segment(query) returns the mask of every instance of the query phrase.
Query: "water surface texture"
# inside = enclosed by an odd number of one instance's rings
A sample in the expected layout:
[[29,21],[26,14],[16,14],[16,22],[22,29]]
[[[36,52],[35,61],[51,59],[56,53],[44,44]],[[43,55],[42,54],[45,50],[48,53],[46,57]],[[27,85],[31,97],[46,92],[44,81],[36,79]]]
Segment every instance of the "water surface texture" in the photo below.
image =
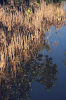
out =
[[[20,16],[16,17],[12,14],[10,21],[5,20],[4,22],[5,18],[1,20],[0,21],[0,100],[66,100],[66,19],[65,14],[63,15],[60,10],[60,12],[58,12],[56,16],[52,15],[52,19],[47,17],[46,19],[46,15],[49,16],[48,14],[44,15],[42,22],[40,19],[38,11],[37,14],[38,17],[37,20],[36,19],[36,15],[34,19],[36,20],[34,23],[31,21],[30,16],[28,17],[29,21],[27,21],[27,24],[32,22],[32,24],[28,24],[31,25],[35,23],[35,27],[32,26],[32,28],[28,27],[26,27],[23,23],[23,26],[21,26],[18,22],[18,21],[21,22],[21,19],[19,20],[17,19],[21,18],[21,12],[20,14],[19,12]],[[63,6],[64,12],[66,9],[66,4],[64,1]],[[13,23],[16,19],[16,23],[14,25]],[[2,9],[4,14],[5,12],[2,7],[1,11]],[[6,14],[7,15],[7,19],[10,17]],[[24,24],[26,21],[27,20],[24,20]],[[39,20],[42,23],[40,24]],[[49,7],[48,5],[47,10]],[[15,12],[18,13],[18,12],[19,11]],[[11,20],[11,24],[10,22]],[[17,26],[16,24],[17,22]]]
[[[35,81],[32,83],[32,87],[33,89],[31,93],[30,91],[31,98],[32,96],[31,100],[45,100],[43,99],[48,100],[48,99],[51,100],[57,100],[55,99],[60,100],[65,100],[66,98],[66,80],[65,82],[66,76],[66,55],[65,57],[66,51],[66,37],[65,39],[66,35],[66,25],[65,27],[63,23],[62,28],[60,28],[57,30],[53,28],[53,26],[49,29],[50,33],[49,37],[47,41],[46,44],[47,42],[50,43],[50,50],[48,51],[45,49],[40,51],[40,55],[41,54],[43,55],[43,59],[46,59],[47,63],[46,67],[46,71],[44,68],[44,73],[46,74],[42,74],[39,79],[39,83]],[[52,73],[51,72],[51,68],[52,68],[50,64],[51,61],[50,58],[52,59],[52,63],[57,65],[56,69],[55,71],[55,67]],[[49,33],[48,34],[48,30],[46,33],[47,35],[45,39],[45,41],[47,40],[46,39]],[[45,56],[45,54],[47,56],[47,60]],[[57,79],[56,81],[54,80]],[[54,78],[53,76],[54,74]]]

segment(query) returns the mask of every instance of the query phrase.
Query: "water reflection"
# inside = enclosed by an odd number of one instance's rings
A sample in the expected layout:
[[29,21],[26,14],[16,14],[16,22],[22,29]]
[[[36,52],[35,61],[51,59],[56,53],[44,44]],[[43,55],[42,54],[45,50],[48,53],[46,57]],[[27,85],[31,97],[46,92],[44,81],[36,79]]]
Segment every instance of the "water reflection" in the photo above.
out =
[[[43,51],[45,47],[46,48],[48,52],[50,49],[50,44],[45,42],[45,33],[43,33],[43,30],[41,34],[39,34],[39,29],[36,35],[36,37],[35,38],[35,34],[32,34],[30,33],[26,35],[23,35],[19,33],[18,35],[16,34],[15,34],[11,36],[11,34],[9,34],[7,41],[6,39],[6,35],[5,37],[4,32],[1,28],[1,36],[0,34],[1,45],[0,62],[1,66],[0,71],[0,78],[1,92],[1,96],[2,100],[5,99],[11,100],[14,99],[18,100],[19,99],[26,99],[30,98],[29,94],[29,91],[33,90],[32,89],[31,82],[35,81],[34,80],[41,83],[41,84],[46,85],[46,90],[49,90],[54,84],[53,80],[54,81],[57,80],[56,75],[58,71],[57,70],[57,65],[52,63],[52,58],[47,55],[45,57],[45,61],[41,58],[43,58],[43,54],[39,54],[39,53],[41,49],[41,46]],[[10,36],[10,40],[8,42],[8,40]],[[5,45],[4,43],[5,40]]]
[[[46,89],[49,90],[53,85],[54,87],[54,81],[56,81],[57,80],[56,75],[58,73],[57,69],[57,65],[52,63],[52,59],[51,57],[49,58],[47,54],[45,57],[45,61],[42,60],[43,55],[42,54],[38,54],[37,52],[37,57],[35,57],[35,54],[33,58],[32,56],[30,61],[28,61],[25,65],[25,62],[22,66],[21,64],[16,65],[15,72],[14,71],[12,63],[10,60],[10,57],[8,60],[9,66],[4,69],[3,74],[1,77],[2,77],[1,80],[1,98],[4,99],[13,100],[11,99],[16,99],[16,100],[24,98],[25,99],[26,99],[30,98],[29,93],[29,91],[33,91],[32,90],[31,82],[35,80],[35,81],[39,82],[44,85],[46,85]],[[16,75],[15,77],[15,73],[16,71]],[[41,62],[41,63],[39,62],[40,60]],[[38,58],[38,62],[37,60]]]
[[44,70],[43,68],[41,72],[40,71],[40,75],[39,79],[36,80],[42,84],[42,85],[46,85],[46,90],[50,90],[51,87],[55,85],[56,84],[52,81],[56,81],[57,80],[56,75],[58,73],[57,69],[57,65],[52,63],[52,58],[50,56],[49,58],[47,54],[45,57],[46,57],[44,65],[43,63],[41,63],[41,67],[44,66]]
[[[63,61],[66,67],[66,59],[64,60]],[[66,56],[66,51],[64,51],[64,56]]]
[[[42,84],[46,86],[46,90],[50,90],[55,84],[55,82],[57,79],[56,75],[58,72],[57,68],[57,64],[53,64],[52,57],[50,57],[47,55],[38,53],[42,50],[47,49],[45,50],[50,51],[51,49],[50,44],[51,44],[52,44],[52,38],[51,31],[50,29],[53,24],[55,26],[55,30],[58,30],[59,27],[62,27],[63,20],[66,18],[63,16],[56,15],[54,18],[53,16],[51,19],[47,17],[46,19],[44,16],[42,22],[41,20],[41,25],[37,25],[41,27],[37,27],[36,22],[34,27],[33,25],[32,28],[26,27],[24,24],[23,26],[17,25],[13,26],[15,27],[11,27],[9,28],[4,26],[3,23],[5,22],[0,22],[0,88],[1,92],[0,95],[2,100],[6,99],[9,100],[16,99],[14,100],[30,99],[29,92],[33,90],[32,89],[31,83],[34,81],[35,81]],[[54,40],[54,45],[59,44],[59,41]],[[46,31],[48,32],[48,36],[47,37],[45,42]],[[49,36],[51,36],[51,43],[50,43],[49,39]],[[55,38],[57,38],[57,33],[56,31]],[[55,18],[57,16],[59,19],[55,19]],[[37,21],[38,22],[39,22],[38,18]],[[8,30],[11,29],[10,31]]]

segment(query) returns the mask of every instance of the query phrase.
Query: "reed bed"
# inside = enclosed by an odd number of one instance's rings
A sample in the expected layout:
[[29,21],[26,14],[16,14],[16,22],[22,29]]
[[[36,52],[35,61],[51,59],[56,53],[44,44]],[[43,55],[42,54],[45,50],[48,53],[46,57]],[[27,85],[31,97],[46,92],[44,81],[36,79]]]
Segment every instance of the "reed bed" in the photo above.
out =
[[[6,58],[9,58],[5,56],[7,56],[8,53],[11,57],[12,62],[16,63],[15,62],[15,60],[18,60],[19,58],[17,53],[17,57],[14,57],[14,49],[17,48],[15,49],[19,48],[21,54],[20,55],[23,53],[24,53],[23,49],[24,51],[25,49],[25,56],[24,54],[25,60],[28,60],[28,51],[31,51],[32,53],[35,44],[37,45],[35,46],[36,48],[39,43],[40,45],[40,38],[41,34],[45,33],[43,34],[46,35],[45,32],[44,28],[46,27],[47,30],[51,25],[51,23],[58,25],[56,26],[59,27],[59,24],[63,21],[63,17],[65,17],[65,13],[63,9],[61,8],[63,7],[58,8],[54,6],[51,4],[47,6],[46,3],[47,2],[42,1],[37,8],[36,2],[29,4],[31,5],[29,9],[32,11],[29,18],[29,15],[27,15],[27,7],[24,8],[26,8],[24,14],[23,11],[24,10],[21,4],[21,10],[18,11],[15,7],[11,8],[5,6],[0,8],[0,22],[2,22],[3,26],[4,26],[8,27],[8,31],[12,32],[10,31],[13,30],[13,38],[12,36],[10,44],[7,43],[6,38],[5,36],[4,35],[5,33],[2,29],[1,36],[2,34],[1,38],[2,38],[3,35],[5,38],[2,39],[2,40],[6,41],[4,42],[3,43],[4,44],[5,43],[5,44],[3,48],[3,46],[3,44],[2,46],[2,48],[0,47],[1,52],[0,56],[1,54],[1,62],[0,64],[2,65],[2,69],[5,64],[5,62]],[[3,42],[1,41],[0,40],[1,45],[2,43]],[[34,8],[34,13],[32,9]],[[61,17],[61,20],[58,20],[58,18],[60,19]],[[30,34],[31,32],[31,38],[30,36],[29,32]],[[3,49],[4,48],[5,48],[4,51],[3,50]],[[13,59],[12,57],[13,55]],[[29,58],[31,58],[30,56]],[[9,39],[9,36],[8,37]],[[18,59],[15,59],[16,58]]]
[[[45,26],[47,30],[48,29],[50,29],[48,28],[52,26],[51,25],[47,23],[42,21],[41,24],[41,33],[39,28],[38,30],[36,27],[36,30],[34,26],[32,31],[32,27],[29,31],[29,28],[26,28],[27,30],[26,34],[23,33],[24,29],[25,31],[25,25],[23,30],[21,26],[21,28],[17,26],[15,30],[17,30],[13,32],[13,36],[11,37],[10,35],[6,35],[8,36],[8,39],[11,38],[10,40],[11,40],[9,44],[6,39],[7,37],[3,34],[5,34],[3,30],[4,29],[0,30],[1,34],[0,32],[0,43],[3,45],[1,46],[0,44],[0,51],[1,61],[0,62],[2,69],[5,64],[6,58],[8,58],[8,54],[10,58],[12,62],[12,63],[16,63],[14,62],[19,60],[20,61],[19,55],[21,58],[24,53],[24,60],[26,60],[26,62],[31,58],[30,52],[31,53],[32,53],[34,48],[38,46],[36,45],[40,45],[40,41],[43,41],[41,39],[47,35],[46,34],[45,31],[46,33]],[[59,23],[58,25],[54,28],[58,28],[59,27]],[[16,50],[16,57],[15,54],[15,48]],[[62,26],[62,22],[60,26],[61,28]],[[9,32],[8,34],[10,34]],[[28,58],[29,55],[29,59]],[[42,35],[42,38],[41,37]],[[50,46],[50,43],[49,44]]]
[[[22,26],[24,25],[29,27],[29,28],[33,26],[35,26],[35,28],[40,27],[41,27],[41,22],[43,19],[43,17],[47,19],[48,22],[49,20],[52,24],[53,20],[55,21],[59,18],[58,17],[60,18],[60,16],[65,16],[65,13],[63,9],[61,8],[63,7],[58,8],[60,7],[56,7],[52,4],[51,4],[47,6],[46,3],[47,2],[42,1],[39,5],[38,7],[36,3],[37,2],[31,3],[30,2],[30,7],[28,8],[32,11],[29,18],[29,15],[27,15],[27,9],[26,5],[24,9],[23,7],[25,6],[21,5],[19,12],[13,5],[13,8],[6,6],[0,8],[0,22],[4,23],[2,24],[8,27],[8,31],[11,31],[12,27],[13,27],[19,23],[20,23],[21,27]],[[32,6],[34,9],[34,14],[32,8]]]

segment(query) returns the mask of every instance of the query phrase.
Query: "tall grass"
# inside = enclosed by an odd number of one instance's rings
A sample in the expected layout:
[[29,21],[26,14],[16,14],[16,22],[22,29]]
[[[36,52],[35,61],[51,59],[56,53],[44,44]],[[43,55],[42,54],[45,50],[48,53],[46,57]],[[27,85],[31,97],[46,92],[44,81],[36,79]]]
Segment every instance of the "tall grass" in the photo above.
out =
[[[36,2],[29,4],[31,5],[29,9],[32,11],[29,15],[28,13],[27,15],[27,9],[25,9],[25,13],[23,13],[24,8],[23,10],[22,4],[21,7],[21,11],[18,11],[14,6],[13,9],[6,6],[0,8],[0,22],[2,22],[3,26],[4,26],[8,27],[8,31],[14,30],[13,31],[13,36],[11,37],[11,41],[9,45],[8,44],[6,40],[6,36],[3,40],[6,42],[2,42],[6,45],[3,47],[3,44],[1,49],[0,47],[1,53],[1,64],[0,62],[2,69],[5,64],[5,60],[6,62],[7,55],[9,55],[11,59],[14,64],[14,69],[15,67],[15,61],[18,60],[19,60],[18,53],[17,53],[15,58],[14,53],[15,48],[19,48],[20,52],[20,55],[24,53],[26,54],[24,56],[26,61],[28,61],[28,54],[29,54],[29,58],[31,57],[30,52],[28,53],[28,51],[31,51],[32,54],[33,48],[38,47],[36,46],[40,44],[40,38],[42,33],[43,35],[43,32],[46,36],[45,31],[44,27],[45,28],[48,29],[51,25],[51,23],[54,24],[58,25],[56,26],[58,27],[61,22],[62,22],[63,18],[65,15],[65,13],[63,9],[61,8],[63,7],[58,8],[54,6],[51,4],[47,6],[46,4],[47,3],[43,1],[41,2],[40,3],[38,7],[37,6]],[[0,31],[2,36],[3,36],[3,34],[5,34],[3,30],[2,29],[2,33],[0,29]],[[32,9],[32,5],[34,9],[34,13],[33,13]],[[0,44],[1,42],[2,44],[1,38],[3,37],[0,38]],[[30,34],[31,32],[31,36],[30,38]],[[3,48],[5,49],[4,51]],[[5,53],[5,58],[4,56]],[[13,59],[12,57],[13,54]],[[29,16],[30,15],[30,18]],[[9,36],[8,37],[9,39]]]
[[[41,2],[40,3],[38,7],[36,2],[32,3],[30,3],[30,7],[28,8],[32,11],[30,15],[31,16],[27,15],[27,9],[26,5],[24,8],[22,4],[20,7],[21,10],[17,11],[19,10],[14,7],[13,8],[13,9],[6,6],[0,8],[0,20],[3,24],[4,25],[8,27],[8,31],[10,31],[13,26],[14,28],[14,25],[20,23],[20,25],[24,25],[29,26],[29,28],[33,26],[34,24],[35,28],[36,28],[41,26],[41,22],[43,19],[43,17],[47,19],[47,22],[49,20],[52,24],[53,19],[52,21],[53,17],[55,22],[58,18],[58,12],[60,14],[59,17],[62,16],[66,15],[65,14],[64,9],[63,11],[62,7],[59,8],[54,6],[51,4],[47,6],[46,4],[47,3],[43,1]],[[34,12],[33,14],[32,7],[34,8]],[[26,9],[24,9],[25,7]]]

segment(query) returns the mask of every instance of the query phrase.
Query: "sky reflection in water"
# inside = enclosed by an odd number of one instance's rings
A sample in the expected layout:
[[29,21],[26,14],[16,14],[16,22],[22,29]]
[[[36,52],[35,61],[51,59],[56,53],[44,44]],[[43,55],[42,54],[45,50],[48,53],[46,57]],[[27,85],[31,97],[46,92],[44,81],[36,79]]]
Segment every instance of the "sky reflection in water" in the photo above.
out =
[[[48,100],[66,100],[66,67],[63,62],[64,59],[65,61],[66,57],[65,55],[64,57],[64,51],[66,51],[66,25],[65,27],[63,23],[62,28],[60,28],[57,30],[53,29],[53,26],[49,29],[50,33],[48,40],[49,41],[46,41],[48,34],[49,34],[48,31],[46,32],[47,36],[46,35],[45,41],[51,43],[50,44],[50,47],[51,49],[48,53],[45,48],[43,51],[41,49],[40,53],[44,53],[44,55],[49,55],[47,56],[52,57],[53,61],[53,64],[57,64],[58,75],[57,73],[56,77],[59,79],[56,81],[55,82],[55,86],[54,86],[49,90],[51,91],[47,91],[46,88],[46,87],[44,84],[43,86],[39,83],[34,82],[32,83],[32,87],[33,89],[31,93],[30,91],[31,99],[32,100],[45,100],[43,99]],[[54,44],[54,42],[55,40],[56,41],[55,43],[57,44]],[[45,56],[44,57],[45,59]]]

